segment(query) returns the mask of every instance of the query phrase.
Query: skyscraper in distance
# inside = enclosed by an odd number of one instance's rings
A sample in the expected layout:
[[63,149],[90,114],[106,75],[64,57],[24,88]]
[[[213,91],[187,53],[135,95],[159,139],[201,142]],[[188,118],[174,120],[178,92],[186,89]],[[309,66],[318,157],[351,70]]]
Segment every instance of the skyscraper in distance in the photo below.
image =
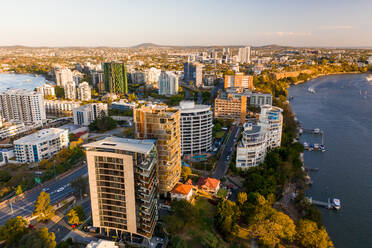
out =
[[184,63],[184,80],[186,83],[190,83],[192,80],[194,86],[199,87],[202,85],[202,66],[200,63],[194,62],[192,63],[188,61],[189,62]]
[[160,75],[159,82],[159,95],[174,95],[178,93],[179,88],[178,81],[178,77],[175,73],[167,71],[162,71]]
[[250,59],[251,47],[249,46],[245,46],[247,47],[239,48],[238,59],[240,63],[250,63]]
[[104,63],[104,80],[105,90],[108,92],[118,94],[127,94],[128,92],[127,72],[126,67],[124,63],[111,62],[109,63]]

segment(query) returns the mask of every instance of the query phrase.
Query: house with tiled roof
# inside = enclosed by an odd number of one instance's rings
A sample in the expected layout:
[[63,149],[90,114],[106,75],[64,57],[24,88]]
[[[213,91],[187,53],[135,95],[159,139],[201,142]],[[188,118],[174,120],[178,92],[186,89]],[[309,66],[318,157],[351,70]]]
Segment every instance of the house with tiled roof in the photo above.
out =
[[193,186],[191,185],[178,183],[178,184],[174,185],[176,186],[171,190],[170,195],[171,193],[171,199],[174,200],[179,200],[184,199],[188,201],[190,201],[192,197],[193,193]]
[[208,178],[201,177],[199,180],[197,186],[198,184],[199,189],[203,190],[204,191],[212,194],[216,194],[219,191],[220,187],[220,180],[214,178],[206,177]]

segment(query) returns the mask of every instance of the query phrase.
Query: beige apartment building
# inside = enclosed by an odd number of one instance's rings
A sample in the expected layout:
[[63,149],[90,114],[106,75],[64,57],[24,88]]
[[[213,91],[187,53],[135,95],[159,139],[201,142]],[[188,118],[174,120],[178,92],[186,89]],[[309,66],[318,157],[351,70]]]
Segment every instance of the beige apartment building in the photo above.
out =
[[179,180],[181,171],[181,151],[180,144],[181,140],[180,129],[180,110],[160,105],[153,105],[149,106],[143,106],[134,110],[133,118],[134,116],[135,138],[140,139],[157,139],[158,169],[159,193],[165,193],[170,192]]
[[86,152],[88,168],[91,202],[93,226],[99,228],[102,235],[109,236],[115,236],[134,241],[137,238],[144,237],[150,239],[153,233],[157,219],[157,200],[158,196],[156,180],[156,149],[155,140],[138,140],[113,137],[109,137],[102,140],[84,145]]

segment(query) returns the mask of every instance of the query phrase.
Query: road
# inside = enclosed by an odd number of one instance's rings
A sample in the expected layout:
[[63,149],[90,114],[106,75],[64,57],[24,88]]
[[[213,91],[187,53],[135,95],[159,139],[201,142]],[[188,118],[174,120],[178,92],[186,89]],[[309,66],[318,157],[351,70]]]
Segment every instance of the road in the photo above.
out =
[[[220,148],[224,150],[221,153],[221,155],[214,172],[213,175],[214,178],[220,179],[224,177],[229,167],[229,163],[230,163],[235,144],[234,139],[236,138],[237,141],[239,134],[240,130],[240,126],[233,126],[229,133],[228,134],[229,136],[227,142]],[[226,161],[227,156],[230,156],[230,160]]]
[[[4,225],[6,221],[12,217],[21,216],[27,217],[32,213],[34,209],[34,205],[38,197],[42,190],[41,188],[26,194],[23,199],[15,199],[11,204],[7,204],[7,206],[0,206],[0,225]],[[57,203],[68,196],[74,191],[70,184],[73,180],[83,175],[87,175],[87,167],[83,166],[77,170],[72,173],[52,181],[48,183],[43,186],[50,195],[51,204]],[[61,189],[62,186],[64,189],[57,192],[58,189]],[[13,208],[13,213],[11,212]]]

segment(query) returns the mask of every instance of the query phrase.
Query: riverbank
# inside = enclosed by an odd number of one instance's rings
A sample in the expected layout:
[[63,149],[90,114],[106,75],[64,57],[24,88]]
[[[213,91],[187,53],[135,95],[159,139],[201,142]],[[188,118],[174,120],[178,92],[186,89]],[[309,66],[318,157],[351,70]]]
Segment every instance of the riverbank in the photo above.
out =
[[355,74],[360,74],[369,73],[367,72],[353,71],[355,72],[338,72],[326,74],[320,74],[312,76],[310,79],[306,80],[301,80],[297,82],[291,84],[290,86],[295,85],[293,86],[305,83],[311,80],[316,79],[322,77],[334,75],[338,75]]

